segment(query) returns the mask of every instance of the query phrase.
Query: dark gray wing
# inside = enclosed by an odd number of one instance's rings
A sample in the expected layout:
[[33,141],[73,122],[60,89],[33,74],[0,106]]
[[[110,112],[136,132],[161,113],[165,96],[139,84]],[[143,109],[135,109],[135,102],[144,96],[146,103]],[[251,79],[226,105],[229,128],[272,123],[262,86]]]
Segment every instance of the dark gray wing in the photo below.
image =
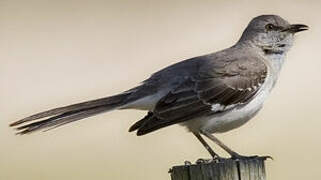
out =
[[153,112],[149,112],[147,116],[133,125],[129,131],[137,130],[137,135],[143,135],[161,128],[174,124],[183,122],[195,118],[215,113],[218,113],[226,111],[236,106],[246,104],[255,96],[266,79],[267,73],[267,68],[263,61],[255,59],[251,59],[247,60],[242,60],[225,62],[219,66],[216,64],[207,63],[206,66],[200,67],[198,73],[186,78],[181,84],[171,91],[158,102]]

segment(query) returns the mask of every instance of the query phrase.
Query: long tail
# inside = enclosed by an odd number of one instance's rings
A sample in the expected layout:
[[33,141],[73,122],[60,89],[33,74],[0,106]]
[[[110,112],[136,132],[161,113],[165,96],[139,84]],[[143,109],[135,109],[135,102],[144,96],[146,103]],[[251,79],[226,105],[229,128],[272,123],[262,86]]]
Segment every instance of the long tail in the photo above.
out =
[[63,107],[53,109],[33,115],[20,120],[9,125],[13,127],[17,126],[16,130],[20,131],[16,134],[28,134],[39,130],[43,130],[47,131],[72,122],[86,118],[92,116],[105,112],[119,108],[123,105],[127,103],[126,100],[131,93],[130,92],[126,92],[121,94],[104,98],[99,99],[85,102],[71,105]]

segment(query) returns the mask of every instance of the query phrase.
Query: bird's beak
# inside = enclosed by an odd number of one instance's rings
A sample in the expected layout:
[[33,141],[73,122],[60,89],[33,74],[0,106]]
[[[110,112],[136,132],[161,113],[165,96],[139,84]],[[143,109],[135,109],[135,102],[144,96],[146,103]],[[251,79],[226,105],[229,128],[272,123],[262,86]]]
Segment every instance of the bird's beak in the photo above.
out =
[[308,30],[310,28],[306,25],[302,24],[293,24],[283,29],[282,32],[286,32],[295,33],[302,31]]

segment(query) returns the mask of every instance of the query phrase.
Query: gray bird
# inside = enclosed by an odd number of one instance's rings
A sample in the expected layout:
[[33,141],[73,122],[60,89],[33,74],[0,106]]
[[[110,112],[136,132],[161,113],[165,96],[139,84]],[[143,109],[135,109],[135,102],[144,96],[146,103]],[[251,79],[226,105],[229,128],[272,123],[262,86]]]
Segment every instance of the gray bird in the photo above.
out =
[[146,116],[131,126],[129,132],[136,131],[138,136],[143,135],[174,124],[179,124],[185,127],[197,137],[214,159],[219,157],[204,140],[201,135],[205,136],[213,141],[230,154],[234,158],[245,158],[229,148],[216,138],[213,134],[225,132],[240,127],[256,115],[273,88],[277,80],[285,58],[294,41],[294,34],[308,29],[308,26],[301,24],[290,24],[279,16],[275,15],[262,15],[252,19],[239,40],[234,46],[221,51],[185,60],[167,67],[155,73],[140,85],[124,92],[116,95],[90,101],[53,109],[30,116],[11,124],[10,126],[17,126],[18,134],[28,134],[40,130],[48,130],[79,120],[102,113],[118,109],[137,109],[149,111]]

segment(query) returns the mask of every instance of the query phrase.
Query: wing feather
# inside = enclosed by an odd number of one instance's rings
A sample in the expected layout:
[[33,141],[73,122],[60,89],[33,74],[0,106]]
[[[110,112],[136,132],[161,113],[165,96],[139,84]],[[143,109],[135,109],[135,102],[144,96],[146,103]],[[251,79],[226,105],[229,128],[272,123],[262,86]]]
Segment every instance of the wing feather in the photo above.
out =
[[[267,75],[267,67],[262,61],[255,59],[248,59],[250,60],[236,61],[226,64],[226,66],[219,66],[219,68],[209,71],[200,70],[199,74],[185,78],[181,84],[171,91],[157,103],[155,109],[146,116],[143,121],[139,121],[139,127],[135,124],[133,129],[137,129],[137,134],[142,135],[170,125],[190,120],[197,117],[204,116],[215,113],[220,113],[236,106],[243,105],[249,102],[253,98],[254,98],[264,82]],[[216,110],[215,107],[219,107]]]

